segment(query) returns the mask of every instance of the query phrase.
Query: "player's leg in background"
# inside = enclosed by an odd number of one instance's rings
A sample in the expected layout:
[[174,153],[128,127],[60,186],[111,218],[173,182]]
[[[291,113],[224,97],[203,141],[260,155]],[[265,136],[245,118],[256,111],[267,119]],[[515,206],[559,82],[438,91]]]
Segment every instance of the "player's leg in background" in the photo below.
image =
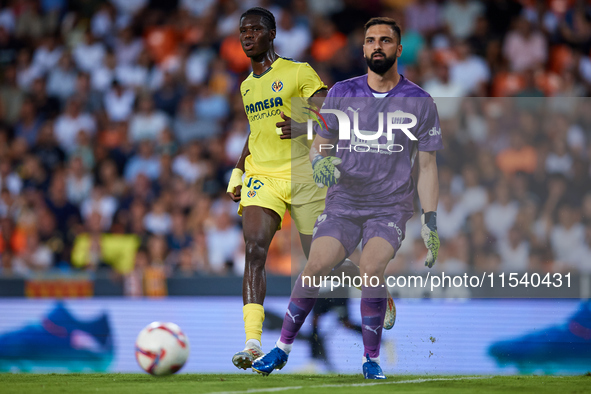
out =
[[[345,277],[350,277],[352,282],[354,276],[359,276],[360,271],[358,265],[354,263],[351,259],[345,258],[335,266],[333,270],[330,273],[331,276],[336,276],[340,278],[344,274]],[[308,235],[299,233],[302,248],[307,259],[309,257],[309,253],[312,240],[312,235]]]
[[274,349],[266,355],[253,363],[253,370],[260,373],[267,375],[275,369],[281,369],[285,364],[299,330],[314,307],[320,289],[319,284],[322,277],[327,275],[335,265],[345,258],[346,252],[342,243],[335,238],[328,236],[316,238],[311,246],[309,259],[302,273],[298,277],[293,288],[281,330],[281,336]]
[[[360,276],[360,266],[353,261],[359,262],[360,256],[359,247],[350,256],[341,262],[331,271],[330,275],[342,279],[342,277],[349,278],[349,283],[353,283],[354,277]],[[396,309],[394,301],[389,291],[386,291],[387,303],[386,316],[384,320],[383,329],[390,330],[394,326],[396,319]],[[304,244],[304,234],[299,234],[302,242],[302,247]],[[356,288],[361,291],[361,286]]]
[[286,345],[283,350],[287,353],[291,350],[291,346],[298,332],[314,305],[319,292],[319,287],[315,287],[314,283],[319,284],[323,276],[327,275],[335,265],[344,259],[346,252],[341,242],[332,237],[320,237],[314,241],[311,247],[309,259],[302,273],[296,280],[289,302],[282,329],[281,337],[279,343]]
[[[379,358],[380,348],[384,319],[387,307],[387,290],[384,280],[384,273],[388,263],[393,257],[395,253],[395,249],[389,242],[382,238],[375,237],[368,240],[362,252],[360,264],[360,271],[363,278],[367,275],[367,283],[363,283],[362,290],[361,310],[362,326],[362,332],[364,347],[363,359],[368,355],[371,360],[379,364]],[[369,280],[374,277],[373,283]]]

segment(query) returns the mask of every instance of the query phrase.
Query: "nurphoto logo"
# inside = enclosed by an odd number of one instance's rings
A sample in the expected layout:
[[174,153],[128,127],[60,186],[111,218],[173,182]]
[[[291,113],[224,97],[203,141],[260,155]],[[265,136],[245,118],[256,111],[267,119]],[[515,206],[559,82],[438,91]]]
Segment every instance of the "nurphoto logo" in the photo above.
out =
[[[350,107],[347,109],[353,112],[353,126],[348,115],[343,111],[332,109],[321,109],[319,112],[311,108],[306,108],[310,117],[307,121],[307,138],[311,141],[314,137],[313,126],[315,122],[321,129],[328,130],[327,122],[321,114],[334,114],[338,122],[339,140],[350,140],[351,144],[347,148],[336,146],[337,151],[345,149],[349,151],[353,150],[357,152],[376,152],[389,154],[402,151],[404,147],[399,144],[395,144],[393,130],[401,130],[411,141],[417,141],[416,136],[409,130],[417,125],[417,117],[413,114],[398,110],[394,112],[378,112],[378,131],[359,130],[359,109],[355,110]],[[320,150],[331,150],[336,147],[332,144],[320,144]],[[378,140],[384,134],[387,140],[386,144],[377,143]],[[433,128],[430,132],[441,134],[440,129]],[[386,125],[384,133],[384,122]],[[376,142],[371,145],[372,140]]]

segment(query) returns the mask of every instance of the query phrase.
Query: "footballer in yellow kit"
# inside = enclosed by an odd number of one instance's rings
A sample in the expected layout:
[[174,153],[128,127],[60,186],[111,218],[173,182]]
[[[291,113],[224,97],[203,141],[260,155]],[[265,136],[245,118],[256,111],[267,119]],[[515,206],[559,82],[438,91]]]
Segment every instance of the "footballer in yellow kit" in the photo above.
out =
[[[304,254],[308,256],[315,221],[324,209],[326,188],[318,188],[313,180],[307,136],[298,134],[291,127],[291,97],[325,97],[327,92],[326,86],[309,65],[281,57],[275,53],[273,43],[277,31],[274,15],[264,8],[256,7],[246,11],[240,18],[240,41],[245,54],[250,58],[253,71],[243,82],[240,89],[246,114],[250,124],[250,134],[240,158],[232,174],[227,191],[232,200],[240,203],[238,212],[242,215],[246,258],[243,282],[243,315],[246,338],[246,348],[233,356],[232,361],[237,368],[249,369],[254,359],[263,355],[261,347],[261,338],[264,315],[263,303],[266,293],[266,279],[265,266],[268,249],[276,231],[280,228],[286,210],[289,210],[299,232]],[[294,119],[300,123],[305,119]]]
[[[262,75],[250,74],[240,87],[245,110],[251,129],[248,143],[250,155],[245,158],[245,177],[242,189],[242,197],[239,209],[239,215],[246,206],[257,206],[270,209],[279,214],[282,220],[286,209],[290,211],[297,229],[302,234],[311,236],[316,219],[322,212],[326,195],[326,188],[318,188],[313,180],[311,163],[308,158],[309,152],[308,141],[305,135],[289,139],[280,139],[281,129],[276,127],[277,123],[282,121],[281,112],[287,117],[291,117],[291,97],[311,97],[326,86],[308,63],[302,63],[289,59],[278,57]],[[292,192],[297,195],[298,206],[291,210]],[[299,210],[299,203],[306,204],[305,208]],[[298,169],[292,171],[292,165]]]

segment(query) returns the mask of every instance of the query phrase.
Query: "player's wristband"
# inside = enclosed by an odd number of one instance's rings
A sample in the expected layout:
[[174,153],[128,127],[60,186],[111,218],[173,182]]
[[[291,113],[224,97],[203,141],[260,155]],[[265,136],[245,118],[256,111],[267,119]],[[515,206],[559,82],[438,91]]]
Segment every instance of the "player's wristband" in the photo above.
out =
[[436,231],[437,229],[437,222],[436,224],[437,215],[436,211],[430,211],[425,213],[422,209],[423,214],[422,215],[422,220],[423,224],[427,224],[427,225],[431,230]]
[[236,187],[242,185],[242,177],[244,172],[241,169],[237,168],[233,168],[231,176],[228,185],[227,192],[230,193],[234,193]]
[[318,162],[324,158],[325,157],[319,154],[317,154],[312,161],[312,168],[314,169],[315,166],[317,162]]

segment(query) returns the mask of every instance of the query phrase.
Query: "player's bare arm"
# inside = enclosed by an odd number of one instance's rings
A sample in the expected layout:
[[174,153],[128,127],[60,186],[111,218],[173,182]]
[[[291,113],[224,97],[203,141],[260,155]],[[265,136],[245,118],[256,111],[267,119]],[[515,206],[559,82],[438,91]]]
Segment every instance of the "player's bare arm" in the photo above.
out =
[[438,182],[438,173],[436,161],[436,152],[434,151],[428,152],[418,151],[419,170],[419,174],[418,178],[417,189],[422,208],[425,212],[436,211],[438,202],[439,185]]

